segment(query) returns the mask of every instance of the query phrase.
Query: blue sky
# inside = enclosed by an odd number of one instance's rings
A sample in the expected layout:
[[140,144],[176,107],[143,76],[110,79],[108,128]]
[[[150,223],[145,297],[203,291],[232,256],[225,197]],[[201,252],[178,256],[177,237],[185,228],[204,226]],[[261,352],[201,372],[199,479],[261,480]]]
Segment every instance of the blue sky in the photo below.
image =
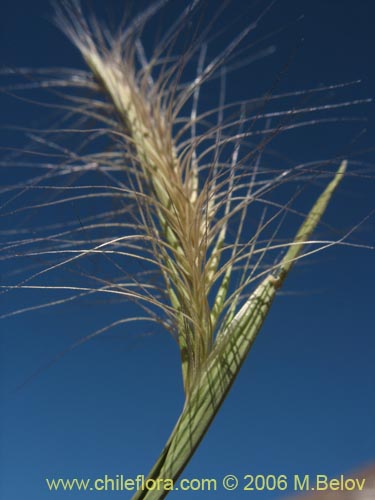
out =
[[[297,266],[276,302],[230,394],[182,477],[219,478],[231,473],[241,478],[247,474],[326,474],[331,476],[352,470],[375,459],[374,349],[373,286],[375,276],[372,251],[337,246],[310,258],[307,265]],[[100,493],[49,493],[44,478],[71,477],[93,478],[121,474],[131,477],[148,472],[173,427],[183,403],[178,350],[170,335],[145,323],[127,325],[75,348],[16,391],[17,387],[74,342],[119,315],[119,306],[85,301],[0,320],[1,365],[0,370],[1,407],[0,420],[0,496],[6,500],[25,498],[100,498]],[[253,37],[270,34],[281,24],[284,31],[272,35],[262,46],[275,45],[275,54],[240,71],[229,91],[232,98],[259,95],[281,76],[279,91],[304,89],[319,85],[358,80],[362,83],[331,97],[337,101],[372,97],[375,86],[373,16],[373,2],[317,1],[301,7],[301,2],[288,0],[275,4]],[[48,1],[7,1],[3,4],[0,25],[0,52],[2,65],[14,67],[66,66],[83,68],[78,54],[48,20]],[[306,129],[303,143],[301,132],[276,140],[273,147],[293,161],[308,161],[346,151],[366,167],[374,162],[371,139],[374,135],[374,108],[370,104],[349,109],[345,116],[368,117],[368,122]],[[360,221],[373,207],[374,181],[360,176],[346,179],[324,220],[342,231]],[[22,102],[1,94],[2,124],[36,124],[46,111]],[[48,299],[46,294],[21,291],[0,295],[0,314]],[[227,22],[229,35],[236,34],[230,23],[247,11],[248,21],[252,16],[240,1],[234,1],[221,23]],[[373,219],[366,222],[354,241],[374,244]],[[2,130],[1,146],[23,144],[17,133]],[[293,491],[257,492],[252,498],[279,498]],[[228,493],[221,489],[218,498],[240,498],[248,495],[240,490]],[[206,498],[213,494],[183,493],[181,498]],[[105,493],[110,498],[130,497],[123,493]],[[113,9],[120,9],[124,2],[113,1]],[[1,185],[9,184],[8,178],[0,180]],[[10,269],[1,267],[3,275]]]

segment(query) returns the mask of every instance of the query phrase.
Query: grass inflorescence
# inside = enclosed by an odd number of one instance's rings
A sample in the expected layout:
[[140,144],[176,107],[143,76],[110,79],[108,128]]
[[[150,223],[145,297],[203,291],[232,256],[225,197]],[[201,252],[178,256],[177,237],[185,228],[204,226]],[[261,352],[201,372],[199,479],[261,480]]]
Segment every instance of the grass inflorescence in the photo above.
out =
[[[355,82],[286,93],[267,92],[264,96],[232,103],[226,101],[226,86],[230,75],[248,56],[243,44],[269,11],[269,5],[218,54],[209,57],[209,28],[194,29],[187,48],[182,55],[175,55],[186,25],[196,20],[200,1],[192,1],[161,37],[149,55],[141,40],[146,26],[168,2],[160,0],[133,19],[126,19],[114,33],[92,16],[86,16],[79,1],[69,0],[55,3],[55,22],[78,49],[88,69],[10,70],[2,72],[26,78],[26,83],[12,84],[7,91],[44,88],[60,100],[50,105],[64,113],[59,123],[45,130],[27,131],[32,145],[14,160],[10,154],[4,166],[16,165],[22,170],[37,169],[36,175],[2,189],[9,197],[2,207],[2,215],[25,221],[35,213],[74,203],[89,204],[78,217],[52,224],[45,219],[39,227],[7,232],[8,243],[2,247],[3,259],[18,258],[29,264],[15,271],[16,281],[2,288],[60,290],[64,297],[5,313],[3,317],[66,303],[99,293],[133,301],[141,311],[138,315],[118,320],[86,337],[83,341],[126,322],[145,319],[158,322],[175,337],[180,351],[185,404],[180,418],[150,476],[177,478],[199,443],[226,396],[278,292],[296,260],[337,243],[344,244],[352,230],[336,239],[313,240],[311,235],[320,222],[331,197],[347,170],[347,161],[344,157],[279,167],[276,154],[271,168],[264,159],[272,139],[290,130],[337,120],[337,116],[310,117],[321,111],[328,112],[366,102],[355,100],[310,105],[305,102],[315,95],[342,88]],[[321,180],[331,178],[306,215],[296,204],[301,194]],[[218,83],[217,106],[200,109],[200,100],[207,84]],[[284,110],[268,111],[269,103],[291,97],[298,103]],[[89,270],[84,263],[96,261],[103,258],[103,276]],[[167,492],[139,491],[134,498],[161,498]],[[260,51],[261,57],[273,53],[272,49]],[[44,198],[38,202],[33,198],[41,192]],[[68,145],[59,138],[69,135]],[[294,220],[290,231],[288,219]]]

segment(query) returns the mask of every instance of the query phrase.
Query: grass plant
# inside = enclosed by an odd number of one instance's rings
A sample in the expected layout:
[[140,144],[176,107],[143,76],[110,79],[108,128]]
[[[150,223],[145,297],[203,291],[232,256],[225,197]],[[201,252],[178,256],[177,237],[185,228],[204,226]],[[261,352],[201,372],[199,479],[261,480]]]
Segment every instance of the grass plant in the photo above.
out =
[[[194,31],[184,52],[176,55],[189,22],[198,23],[199,0],[192,0],[160,37],[151,54],[146,51],[142,41],[143,31],[168,1],[156,1],[135,18],[126,18],[115,33],[83,11],[79,1],[64,0],[55,3],[55,22],[79,50],[88,69],[7,70],[9,75],[25,78],[24,84],[12,84],[12,90],[44,87],[60,101],[51,105],[65,115],[55,128],[27,132],[33,144],[42,145],[48,161],[33,146],[16,160],[19,167],[27,169],[33,162],[26,159],[29,154],[37,158],[39,172],[25,183],[23,179],[6,189],[10,197],[1,211],[16,217],[74,202],[91,202],[91,213],[63,225],[46,223],[23,237],[18,231],[1,250],[6,258],[17,256],[32,264],[10,288],[59,290],[70,295],[13,311],[10,315],[77,300],[95,294],[111,295],[134,302],[142,313],[111,324],[91,334],[85,341],[121,323],[146,319],[160,323],[178,343],[185,400],[181,415],[148,478],[177,479],[190,459],[221,406],[269,312],[274,299],[296,261],[336,244],[346,244],[351,231],[338,239],[322,240],[312,238],[338,185],[347,172],[348,162],[343,157],[280,168],[276,157],[271,168],[264,157],[273,139],[289,131],[336,118],[309,118],[312,113],[341,109],[364,101],[349,101],[309,105],[304,101],[327,90],[338,90],[347,84],[314,88],[290,94],[297,104],[278,112],[269,112],[269,105],[288,96],[274,92],[244,101],[227,103],[225,88],[229,73],[247,59],[242,53],[244,43],[267,14],[270,5],[261,10],[254,22],[243,29],[216,56],[209,56],[210,26]],[[218,82],[218,105],[209,109],[200,109],[200,101],[205,85]],[[104,278],[84,269],[84,261],[101,258],[114,273]],[[306,213],[298,208],[298,200],[309,189],[325,184]],[[133,499],[163,499],[169,491],[139,490]],[[27,193],[29,203],[14,209],[12,203]],[[42,203],[34,201],[33,193],[48,192]],[[69,146],[63,146],[60,137],[68,135],[74,138]],[[65,283],[68,268],[72,274],[72,283]],[[129,271],[139,266],[140,272]]]

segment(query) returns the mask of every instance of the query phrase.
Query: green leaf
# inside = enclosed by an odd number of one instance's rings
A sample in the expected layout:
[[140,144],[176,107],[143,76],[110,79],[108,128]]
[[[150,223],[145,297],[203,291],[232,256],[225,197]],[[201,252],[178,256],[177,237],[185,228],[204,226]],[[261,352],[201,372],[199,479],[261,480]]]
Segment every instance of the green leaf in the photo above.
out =
[[[196,379],[194,388],[186,401],[181,415],[162,453],[148,477],[150,479],[164,478],[176,481],[193,454],[219,409],[230,389],[251,347],[267,316],[277,291],[284,281],[322,217],[333,194],[346,170],[347,162],[343,161],[340,166],[334,178],[318,199],[301,226],[281,263],[275,276],[269,275],[261,282],[250,297],[238,312],[218,341]],[[133,496],[133,500],[158,500],[164,498],[169,491],[140,491]]]

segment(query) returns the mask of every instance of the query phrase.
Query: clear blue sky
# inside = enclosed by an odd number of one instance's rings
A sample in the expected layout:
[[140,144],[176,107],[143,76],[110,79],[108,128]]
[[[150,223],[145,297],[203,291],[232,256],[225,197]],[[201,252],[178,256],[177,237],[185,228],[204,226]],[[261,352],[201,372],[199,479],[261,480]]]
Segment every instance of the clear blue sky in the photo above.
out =
[[[297,266],[277,300],[227,400],[183,476],[220,478],[229,473],[241,478],[246,474],[340,474],[375,460],[374,339],[374,260],[371,251],[349,248],[334,248],[311,259],[309,265]],[[172,429],[183,403],[178,351],[169,334],[146,325],[129,325],[97,338],[68,353],[15,393],[17,387],[71,344],[112,319],[126,315],[126,307],[85,301],[0,320],[0,398],[0,497],[5,500],[78,498],[131,498],[124,493],[49,493],[43,480],[47,477],[89,477],[147,474]],[[260,46],[276,45],[275,54],[240,71],[231,91],[233,98],[262,94],[281,75],[277,90],[294,90],[360,79],[363,83],[331,97],[335,101],[372,97],[375,89],[375,68],[373,62],[375,8],[372,1],[320,0],[313,2],[283,1],[275,4],[252,39],[268,34],[281,25],[285,30],[273,35]],[[5,0],[1,8],[0,33],[0,64],[13,67],[82,66],[78,53],[48,21],[49,1]],[[308,139],[302,142],[300,132],[274,142],[274,148],[294,162],[307,161],[346,151],[358,160],[374,164],[374,151],[359,152],[373,146],[375,112],[372,104],[348,110],[345,116],[368,117],[368,122],[307,129]],[[373,207],[374,181],[353,178],[346,180],[324,220],[342,230],[361,220]],[[36,125],[46,111],[1,94],[1,124]],[[47,299],[48,295],[25,291],[0,295],[0,314]],[[236,34],[230,23],[238,17],[251,20],[251,13],[242,2],[236,0],[221,20],[228,23],[229,36]],[[365,224],[356,241],[374,243],[373,219]],[[216,498],[246,498],[247,493],[218,491]],[[18,146],[22,140],[2,129],[1,147],[8,145],[8,136]],[[253,493],[252,498],[280,498],[281,492]],[[186,499],[214,497],[203,493],[186,493],[179,496]],[[122,0],[107,2],[120,13]],[[11,180],[0,178],[0,184],[7,185]]]

